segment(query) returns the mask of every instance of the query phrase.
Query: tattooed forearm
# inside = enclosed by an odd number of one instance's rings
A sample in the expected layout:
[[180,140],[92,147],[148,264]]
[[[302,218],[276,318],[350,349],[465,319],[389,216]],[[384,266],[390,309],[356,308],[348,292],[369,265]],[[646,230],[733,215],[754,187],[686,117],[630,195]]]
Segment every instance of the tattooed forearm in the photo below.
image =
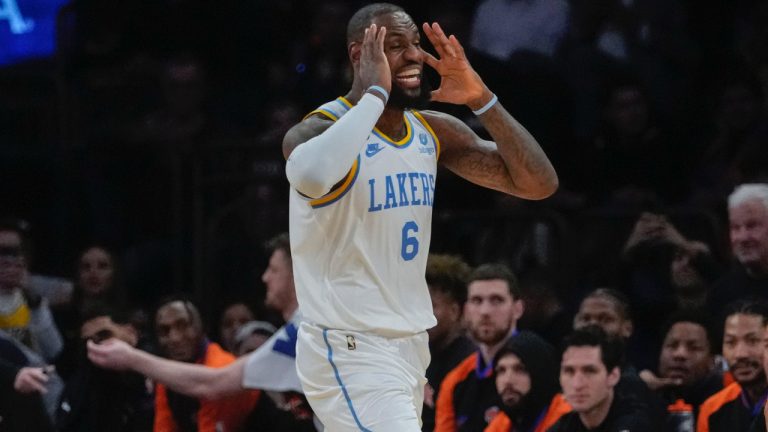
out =
[[468,147],[461,152],[457,157],[454,170],[458,173],[472,173],[469,179],[480,185],[507,193],[511,193],[515,189],[509,172],[504,161],[499,154],[487,148],[482,148]]
[[558,184],[557,176],[553,167],[535,139],[501,106],[498,104],[481,116],[481,121],[495,141],[486,141],[477,136],[468,126],[454,117],[436,112],[425,113],[439,137],[443,148],[440,158],[441,163],[457,174],[479,185],[528,199],[543,199],[555,192]]

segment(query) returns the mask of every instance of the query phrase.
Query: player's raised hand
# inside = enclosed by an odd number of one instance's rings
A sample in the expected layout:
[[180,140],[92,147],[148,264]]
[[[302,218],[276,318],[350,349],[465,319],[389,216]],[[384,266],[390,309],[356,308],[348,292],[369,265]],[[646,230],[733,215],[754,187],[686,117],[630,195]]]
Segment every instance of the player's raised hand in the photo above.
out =
[[359,74],[364,88],[368,88],[372,85],[378,85],[390,92],[392,83],[390,67],[387,59],[384,53],[384,42],[386,35],[386,27],[379,27],[375,24],[371,24],[365,31],[361,50]]
[[423,54],[426,63],[437,71],[441,77],[440,87],[432,92],[432,101],[469,105],[473,109],[478,109],[490,100],[491,94],[481,79],[468,62],[464,49],[454,35],[446,36],[438,23],[423,23],[423,31],[437,52],[439,59],[423,50]]

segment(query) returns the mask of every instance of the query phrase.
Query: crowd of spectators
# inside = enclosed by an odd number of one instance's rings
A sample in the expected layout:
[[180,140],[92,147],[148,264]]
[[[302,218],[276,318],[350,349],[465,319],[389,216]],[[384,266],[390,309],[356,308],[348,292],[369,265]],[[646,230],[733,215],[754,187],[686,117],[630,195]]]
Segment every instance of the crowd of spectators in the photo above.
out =
[[[762,358],[754,346],[755,317],[767,318],[760,302],[733,303],[768,296],[768,12],[765,2],[754,0],[699,2],[687,0],[449,0],[441,2],[399,2],[418,22],[437,21],[464,44],[472,64],[512,114],[535,135],[559,172],[560,191],[542,202],[524,202],[475,187],[441,170],[435,203],[432,251],[452,255],[433,258],[427,276],[439,324],[430,334],[433,357],[425,399],[424,430],[506,430],[553,424],[572,407],[575,413],[553,430],[595,426],[568,397],[577,391],[562,377],[595,366],[603,372],[602,395],[622,403],[605,418],[638,428],[638,411],[666,419],[667,407],[681,400],[713,430],[736,421],[746,429],[766,398]],[[56,59],[0,71],[0,88],[9,88],[31,70],[30,83],[47,73],[56,86],[35,98],[57,108],[52,134],[32,134],[42,122],[19,122],[0,132],[1,217],[0,237],[0,423],[29,430],[158,430],[157,395],[164,395],[163,416],[199,426],[215,417],[213,404],[157,387],[138,374],[97,369],[86,358],[85,339],[99,342],[114,336],[130,346],[183,362],[226,364],[263,346],[290,318],[281,309],[295,300],[288,291],[271,292],[270,252],[260,246],[287,227],[287,185],[280,145],[284,132],[314,107],[343,93],[350,79],[345,40],[346,21],[363,1],[202,2],[198,0],[135,2],[73,0],[59,11]],[[301,398],[256,391],[226,403],[270,417]],[[258,419],[224,417],[211,428],[259,427]],[[523,369],[536,388],[526,406],[514,372]],[[437,106],[483,132],[468,108]],[[605,355],[617,338],[625,348],[617,360]],[[748,417],[730,405],[742,390]],[[2,112],[14,112],[14,98],[3,97]],[[186,337],[169,345],[161,331]],[[558,384],[548,365],[562,362]],[[295,427],[307,428],[305,413]],[[732,346],[751,343],[752,351]]]

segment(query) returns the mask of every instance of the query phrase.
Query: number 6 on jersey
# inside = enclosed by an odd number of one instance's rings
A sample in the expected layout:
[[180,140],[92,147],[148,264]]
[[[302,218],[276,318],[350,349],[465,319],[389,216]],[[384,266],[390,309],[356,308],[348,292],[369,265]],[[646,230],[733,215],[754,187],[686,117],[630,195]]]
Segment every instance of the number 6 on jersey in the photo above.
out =
[[410,261],[418,254],[419,246],[418,238],[414,235],[409,235],[412,233],[418,233],[419,229],[418,225],[413,221],[409,221],[404,224],[402,231],[402,239],[401,256],[406,261]]

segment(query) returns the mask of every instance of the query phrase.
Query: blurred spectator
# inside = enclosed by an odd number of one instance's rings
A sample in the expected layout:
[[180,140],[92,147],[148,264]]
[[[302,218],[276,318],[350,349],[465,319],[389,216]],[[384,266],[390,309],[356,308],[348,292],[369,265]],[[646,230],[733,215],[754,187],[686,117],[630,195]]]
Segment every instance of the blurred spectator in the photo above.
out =
[[581,157],[586,161],[582,166],[583,171],[580,176],[588,181],[585,187],[591,203],[611,208],[633,209],[638,210],[655,207],[681,197],[684,183],[678,176],[679,170],[671,135],[660,123],[653,111],[645,89],[637,79],[619,76],[606,90],[606,97],[602,107],[603,123],[594,139],[583,152]]
[[719,275],[719,267],[708,246],[701,242],[689,240],[673,225],[667,216],[646,212],[640,215],[624,245],[622,256],[621,288],[632,301],[635,317],[635,338],[630,350],[641,368],[653,368],[658,353],[657,349],[663,337],[660,326],[669,315],[679,309],[697,309],[710,304],[710,285]]
[[592,326],[581,330],[577,330],[564,340],[562,358],[560,368],[560,381],[565,399],[572,406],[572,412],[564,415],[548,431],[553,432],[563,432],[593,430],[619,431],[623,430],[640,431],[650,431],[651,427],[647,412],[639,411],[632,401],[627,399],[628,395],[618,395],[614,389],[620,378],[620,367],[623,355],[621,342],[616,339],[611,339],[598,327]]
[[249,321],[238,328],[234,338],[234,354],[239,357],[244,356],[256,350],[269,340],[277,330],[272,324],[264,321]]
[[735,382],[708,398],[700,407],[697,431],[724,432],[736,430],[746,431],[763,407],[768,396],[768,384],[763,366],[764,336],[765,328],[768,323],[768,303],[745,300],[728,306],[726,314],[722,352]]
[[249,306],[242,302],[236,302],[228,305],[224,310],[220,319],[220,330],[219,339],[224,349],[231,353],[235,353],[235,336],[241,326],[246,323],[255,319],[254,313]]
[[[595,326],[600,327],[609,338],[614,338],[620,341],[626,349],[632,339],[634,327],[628,299],[621,292],[608,288],[599,288],[586,295],[582,301],[573,322],[573,330],[579,330]],[[620,397],[631,402],[634,407],[650,414],[650,422],[655,425],[659,418],[665,414],[665,407],[662,401],[653,393],[639,376],[634,357],[624,356],[620,368],[621,372],[619,381],[614,388],[615,393]]]
[[[196,430],[202,432],[214,432],[221,429],[236,431],[241,427],[251,411],[256,405],[260,395],[258,392],[245,392],[229,398],[216,401],[190,397],[166,388],[162,383],[156,385],[154,432],[171,432],[177,430]],[[155,325],[159,346],[165,356],[172,360],[189,363],[199,363],[212,367],[223,367],[234,362],[235,357],[223,350],[218,344],[208,341],[203,332],[203,324],[197,308],[188,300],[170,299],[161,303],[155,316]]]
[[80,355],[78,367],[66,384],[57,413],[57,427],[60,432],[98,431],[127,432],[149,432],[153,431],[154,399],[149,384],[142,376],[132,372],[111,371],[95,367],[86,357],[85,343],[89,340],[98,343],[114,337],[134,347],[139,343],[139,333],[130,322],[130,316],[127,311],[119,312],[117,305],[91,303],[81,312],[82,322],[77,343],[77,351]]
[[106,246],[94,244],[85,248],[78,257],[75,289],[69,302],[60,305],[53,310],[54,317],[65,341],[64,351],[57,362],[57,367],[66,379],[73,372],[82,354],[80,339],[81,326],[84,320],[83,313],[92,307],[103,308],[105,304],[114,307],[118,307],[130,314],[132,324],[140,335],[145,331],[147,318],[143,311],[132,308],[122,286],[119,268],[115,255]]
[[702,155],[696,162],[696,168],[693,174],[693,202],[711,206],[718,205],[735,186],[741,183],[762,182],[768,180],[768,171],[765,167],[768,160],[768,153],[764,145],[768,135],[764,97],[758,81],[748,72],[733,74],[723,80],[718,91],[713,123],[715,129],[711,138],[707,137],[708,145],[695,152]]
[[518,50],[532,51],[549,57],[553,57],[567,28],[569,9],[569,3],[564,0],[484,0],[478,5],[472,24],[472,32],[469,45],[472,49],[501,61],[507,61]]
[[494,356],[506,341],[517,333],[517,322],[524,310],[518,280],[509,268],[501,264],[486,264],[478,267],[471,273],[467,287],[467,301],[464,312],[471,336],[478,346],[477,351],[466,358],[447,374],[440,386],[440,390],[437,400],[435,420],[435,432],[461,431],[474,431],[484,429],[499,410],[498,405],[498,398],[492,377]]
[[523,331],[507,342],[499,351],[494,360],[494,377],[497,391],[501,401],[500,406],[501,410],[485,430],[485,432],[507,432],[520,431],[543,432],[553,425],[563,415],[571,411],[571,407],[558,392],[558,365],[554,349],[534,333]]
[[640,375],[650,388],[658,393],[667,405],[681,399],[698,409],[699,405],[710,396],[723,388],[723,378],[715,363],[715,347],[711,329],[704,315],[693,311],[681,311],[674,314],[669,320],[667,324],[659,360],[658,376],[647,370],[642,371]]
[[29,292],[25,286],[25,278],[28,274],[27,261],[25,254],[26,241],[24,229],[17,221],[0,221],[0,329],[15,340],[23,344],[39,355],[46,361],[51,362],[61,352],[63,345],[62,338],[53,320],[47,299]]
[[432,302],[433,312],[437,320],[437,326],[428,329],[431,360],[426,372],[427,383],[425,393],[424,407],[422,413],[422,431],[433,431],[435,424],[435,402],[439,394],[441,384],[447,373],[453,369],[476,349],[474,343],[466,336],[462,318],[467,296],[467,282],[471,269],[462,259],[456,256],[431,254],[427,260],[426,279]]
[[736,260],[732,268],[716,281],[713,287],[712,312],[717,313],[720,307],[737,299],[752,296],[763,298],[768,298],[768,184],[745,184],[738,186],[728,198],[728,209],[731,251]]
[[569,334],[572,329],[572,312],[567,309],[563,302],[556,286],[559,276],[555,265],[550,265],[531,270],[522,275],[520,282],[522,297],[525,307],[525,313],[520,321],[520,327],[531,331],[542,337],[548,342],[554,346],[560,343],[565,335]]

